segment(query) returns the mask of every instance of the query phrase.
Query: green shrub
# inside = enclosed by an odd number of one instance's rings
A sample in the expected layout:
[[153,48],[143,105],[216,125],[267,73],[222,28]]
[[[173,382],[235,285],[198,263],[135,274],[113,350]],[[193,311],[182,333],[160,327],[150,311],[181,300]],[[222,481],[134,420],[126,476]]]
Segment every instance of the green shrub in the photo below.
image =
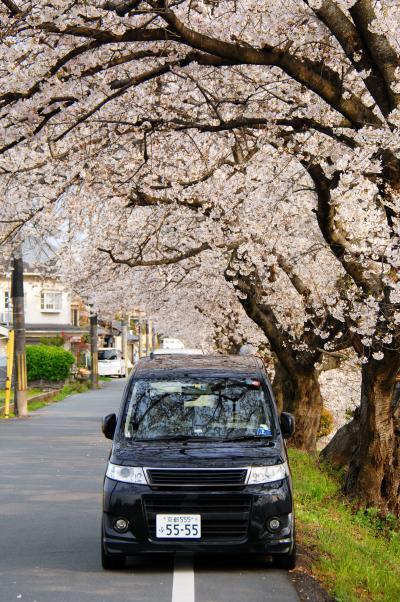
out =
[[321,415],[319,429],[317,436],[318,440],[319,439],[328,435],[332,432],[334,425],[334,418],[332,413],[327,408],[323,407]]
[[58,346],[41,345],[35,345],[27,346],[26,352],[27,364],[28,381],[42,380],[59,382],[65,380],[69,375],[71,367],[75,360],[73,354]]

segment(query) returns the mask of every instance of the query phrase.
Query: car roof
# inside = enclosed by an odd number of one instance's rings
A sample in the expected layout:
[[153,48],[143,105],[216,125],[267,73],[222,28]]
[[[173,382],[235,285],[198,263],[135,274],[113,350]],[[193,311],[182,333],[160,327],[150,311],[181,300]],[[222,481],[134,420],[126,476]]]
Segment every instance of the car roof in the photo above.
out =
[[135,379],[140,378],[151,378],[208,377],[216,376],[221,377],[231,377],[244,376],[258,378],[262,376],[266,376],[264,367],[260,359],[254,356],[222,355],[186,355],[172,354],[170,355],[156,355],[144,358],[139,361],[133,376]]

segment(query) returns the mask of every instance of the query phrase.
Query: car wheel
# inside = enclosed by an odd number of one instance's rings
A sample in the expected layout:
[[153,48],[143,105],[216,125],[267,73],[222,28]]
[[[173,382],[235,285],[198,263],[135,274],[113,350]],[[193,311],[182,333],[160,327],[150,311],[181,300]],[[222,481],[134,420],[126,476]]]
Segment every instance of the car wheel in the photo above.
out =
[[106,549],[104,543],[103,538],[102,534],[101,553],[101,561],[103,569],[108,570],[117,570],[125,568],[126,556],[123,554],[118,553],[114,554],[109,554]]
[[291,552],[286,554],[276,554],[273,559],[274,565],[277,568],[285,570],[293,570],[296,565],[296,545],[295,543]]

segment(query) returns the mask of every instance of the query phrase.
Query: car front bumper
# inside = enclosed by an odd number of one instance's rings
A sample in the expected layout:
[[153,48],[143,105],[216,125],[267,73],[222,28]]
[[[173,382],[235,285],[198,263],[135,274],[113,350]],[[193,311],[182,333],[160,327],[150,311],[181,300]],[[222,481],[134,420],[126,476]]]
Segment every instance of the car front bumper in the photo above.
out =
[[[122,553],[127,555],[182,552],[228,554],[286,554],[292,551],[294,544],[294,521],[290,485],[287,479],[267,485],[247,486],[239,490],[223,491],[184,491],[174,492],[162,490],[156,491],[145,485],[134,485],[118,482],[105,478],[104,486],[103,543],[108,553]],[[176,514],[200,513],[202,522],[202,537],[198,539],[157,539],[155,532],[155,517],[158,512]],[[125,533],[118,533],[114,528],[114,521],[121,516],[129,521],[129,530]],[[283,525],[279,533],[270,533],[266,524],[271,517],[278,517]]]

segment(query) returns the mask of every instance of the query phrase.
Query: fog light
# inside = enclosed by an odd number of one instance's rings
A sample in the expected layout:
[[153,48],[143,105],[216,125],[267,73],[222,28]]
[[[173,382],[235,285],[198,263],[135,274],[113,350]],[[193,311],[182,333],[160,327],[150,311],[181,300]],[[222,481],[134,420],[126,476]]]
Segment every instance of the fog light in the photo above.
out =
[[267,525],[268,529],[272,532],[276,532],[280,530],[281,530],[281,522],[278,518],[274,517],[267,521]]
[[126,532],[128,530],[129,526],[129,521],[123,518],[118,518],[114,523],[114,529],[119,532],[122,533]]

